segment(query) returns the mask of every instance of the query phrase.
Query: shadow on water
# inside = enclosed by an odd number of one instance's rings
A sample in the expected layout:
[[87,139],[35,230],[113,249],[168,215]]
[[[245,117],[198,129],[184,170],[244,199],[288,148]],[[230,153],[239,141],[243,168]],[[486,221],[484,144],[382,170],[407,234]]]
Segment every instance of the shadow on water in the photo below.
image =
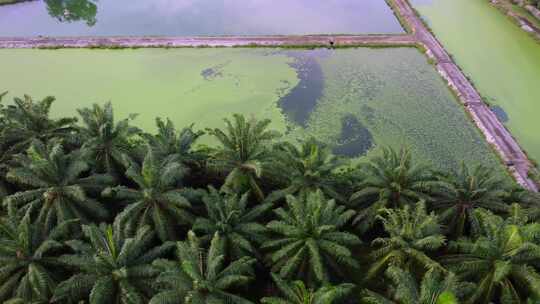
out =
[[[318,60],[331,55],[332,51],[325,49],[319,49],[307,51],[287,51],[286,55],[294,58],[294,62],[289,65],[296,70],[300,80],[297,86],[292,89],[289,93],[280,99],[279,104],[286,116],[293,122],[305,128],[307,125],[311,114],[316,107],[318,101],[322,96],[325,84],[323,72]],[[356,157],[364,155],[373,146],[373,139],[372,135],[366,127],[352,114],[347,114],[341,118],[341,131],[339,139],[332,149],[335,154],[350,157]]]
[[44,0],[47,5],[47,10],[50,16],[56,19],[61,22],[67,22],[69,23],[74,22],[83,21],[90,27],[95,25],[97,21],[96,17],[97,13],[97,6],[95,2],[86,0]]
[[304,127],[306,127],[310,115],[316,106],[318,101],[322,94],[324,86],[324,78],[321,66],[317,61],[317,57],[329,55],[330,50],[320,49],[319,50],[301,51],[289,51],[284,53],[288,56],[294,58],[294,62],[288,64],[297,71],[297,75],[300,80],[297,86],[292,89],[289,93],[280,99],[279,104],[286,116],[292,121]]
[[492,111],[501,122],[505,123],[509,121],[509,119],[508,115],[504,109],[502,107],[498,106],[492,106],[491,109]]
[[352,114],[348,114],[342,118],[342,125],[340,138],[336,146],[334,146],[333,151],[336,155],[340,155],[350,157],[358,157],[363,155],[373,146],[373,139],[372,135],[366,127]]

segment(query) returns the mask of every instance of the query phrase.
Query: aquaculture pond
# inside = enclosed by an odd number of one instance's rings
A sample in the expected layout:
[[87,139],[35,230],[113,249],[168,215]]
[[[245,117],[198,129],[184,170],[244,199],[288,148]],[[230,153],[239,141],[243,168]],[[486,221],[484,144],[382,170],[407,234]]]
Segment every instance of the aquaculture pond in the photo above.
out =
[[[282,132],[292,141],[313,136],[330,145],[337,154],[356,158],[375,152],[380,145],[409,146],[417,157],[444,168],[454,167],[463,160],[497,166],[498,161],[478,130],[471,122],[439,76],[423,55],[414,48],[317,50],[232,49],[169,49],[101,50],[68,49],[60,50],[24,50],[8,49],[0,50],[0,90],[10,90],[9,97],[25,94],[41,98],[47,95],[55,95],[54,115],[74,115],[77,108],[110,101],[114,104],[117,117],[124,117],[131,113],[140,113],[135,122],[149,131],[154,131],[154,117],[170,117],[179,127],[195,123],[196,128],[224,126],[221,119],[235,113],[242,113],[259,118],[271,118],[273,123],[272,127]],[[213,144],[208,137],[203,142]]]
[[540,161],[540,87],[538,83],[540,76],[540,45],[495,8],[490,6],[488,0],[413,0],[412,2],[467,75],[469,75],[480,92],[484,95],[519,142],[532,158]]
[[36,0],[12,5],[0,6],[0,36],[82,36],[123,35],[234,35],[321,34],[387,33],[402,33],[403,29],[384,0],[247,0],[134,0],[129,2],[113,0]]

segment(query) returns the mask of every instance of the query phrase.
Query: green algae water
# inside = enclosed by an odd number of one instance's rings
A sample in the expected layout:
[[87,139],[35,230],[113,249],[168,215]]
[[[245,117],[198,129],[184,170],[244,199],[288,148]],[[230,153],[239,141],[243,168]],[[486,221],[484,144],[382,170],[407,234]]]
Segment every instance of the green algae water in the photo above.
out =
[[118,36],[167,35],[180,36],[203,35],[266,35],[287,34],[292,35],[315,34],[397,33],[404,33],[403,29],[384,0],[259,0],[255,1],[237,0],[133,0],[129,1],[107,0],[35,0],[11,5],[0,6],[0,36]]
[[[443,168],[454,168],[462,160],[494,166],[500,166],[496,157],[434,69],[422,54],[413,48],[316,50],[247,49],[238,48],[209,49],[166,49],[88,50],[82,49],[40,50],[0,49],[0,91],[9,90],[8,98],[28,94],[36,98],[52,95],[58,97],[52,109],[55,116],[73,116],[78,108],[87,107],[94,103],[113,102],[117,119],[138,112],[135,124],[150,132],[155,130],[154,121],[156,117],[168,117],[179,127],[194,123],[196,129],[224,126],[222,119],[236,113],[272,120],[272,127],[284,134],[285,138],[292,141],[301,140],[312,136],[330,145],[337,154],[359,159],[376,152],[379,146],[388,145],[398,148],[405,145],[411,148],[417,157]],[[203,143],[213,144],[209,137],[203,137]]]
[[495,106],[496,111],[519,142],[532,158],[540,161],[540,87],[538,83],[540,76],[540,45],[485,0],[413,0],[412,2],[459,65],[472,80],[481,93],[489,103]]

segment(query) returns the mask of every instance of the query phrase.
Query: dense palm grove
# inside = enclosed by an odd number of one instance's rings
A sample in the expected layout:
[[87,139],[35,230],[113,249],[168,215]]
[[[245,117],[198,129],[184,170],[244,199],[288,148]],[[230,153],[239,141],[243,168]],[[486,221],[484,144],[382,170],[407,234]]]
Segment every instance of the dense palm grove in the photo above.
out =
[[[540,223],[540,199],[533,193],[526,192],[488,168],[466,163],[454,172],[438,172],[431,167],[416,162],[408,150],[384,148],[368,161],[352,166],[312,138],[296,145],[280,141],[279,134],[268,129],[269,123],[237,115],[225,120],[224,128],[196,131],[191,127],[177,130],[171,121],[157,120],[157,134],[148,134],[133,126],[131,117],[118,121],[110,104],[79,110],[79,118],[53,119],[49,114],[54,98],[37,102],[26,96],[0,108],[0,190],[2,198],[0,213],[0,302],[5,303],[209,303],[327,304],[336,303],[389,303],[412,304],[491,303],[538,303],[540,299]],[[196,143],[203,136],[213,137],[215,144],[210,147]]]

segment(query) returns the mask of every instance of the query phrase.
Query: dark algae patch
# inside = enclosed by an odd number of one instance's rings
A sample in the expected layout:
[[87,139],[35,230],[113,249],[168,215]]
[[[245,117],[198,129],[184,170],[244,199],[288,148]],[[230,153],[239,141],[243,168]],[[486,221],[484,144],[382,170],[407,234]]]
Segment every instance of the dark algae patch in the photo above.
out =
[[290,51],[285,54],[295,59],[289,65],[297,71],[297,75],[300,81],[289,93],[280,99],[279,104],[287,117],[293,122],[306,128],[310,115],[316,106],[319,98],[321,97],[324,86],[324,78],[321,66],[317,60],[317,57],[321,56],[330,51],[322,50],[315,50],[311,51]]
[[213,80],[217,78],[223,77],[223,69],[231,62],[227,62],[225,63],[219,64],[209,68],[204,69],[201,73],[201,76],[206,80]]
[[353,115],[349,114],[344,116],[342,119],[341,135],[336,145],[333,149],[333,151],[336,155],[340,155],[350,157],[357,157],[365,155],[369,149],[373,146],[373,139],[372,135],[366,127]]

